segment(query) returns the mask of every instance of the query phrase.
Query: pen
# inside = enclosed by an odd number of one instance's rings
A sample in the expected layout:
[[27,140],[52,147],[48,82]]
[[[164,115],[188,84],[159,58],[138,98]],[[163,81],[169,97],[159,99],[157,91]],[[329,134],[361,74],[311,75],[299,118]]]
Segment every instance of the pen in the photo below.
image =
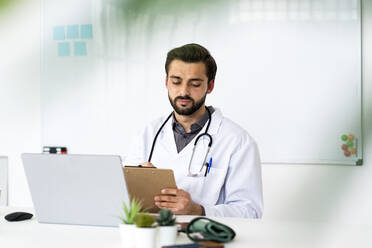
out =
[[209,174],[210,169],[212,165],[212,157],[211,157],[209,162],[208,171],[207,173]]

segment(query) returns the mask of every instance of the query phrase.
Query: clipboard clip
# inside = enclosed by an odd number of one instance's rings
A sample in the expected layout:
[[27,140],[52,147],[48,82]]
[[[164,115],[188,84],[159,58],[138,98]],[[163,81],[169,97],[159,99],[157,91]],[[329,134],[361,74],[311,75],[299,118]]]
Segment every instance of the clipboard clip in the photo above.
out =
[[126,165],[123,167],[127,167],[134,168],[132,167],[137,168],[153,168],[153,169],[158,167],[151,167],[139,165],[136,166],[132,165]]

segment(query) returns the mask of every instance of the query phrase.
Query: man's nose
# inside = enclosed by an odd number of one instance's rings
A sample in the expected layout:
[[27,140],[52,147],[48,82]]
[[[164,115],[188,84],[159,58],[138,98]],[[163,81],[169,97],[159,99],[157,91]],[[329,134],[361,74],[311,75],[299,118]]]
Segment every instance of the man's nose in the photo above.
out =
[[181,96],[189,96],[189,86],[186,84],[182,84],[180,88],[180,92],[179,92]]

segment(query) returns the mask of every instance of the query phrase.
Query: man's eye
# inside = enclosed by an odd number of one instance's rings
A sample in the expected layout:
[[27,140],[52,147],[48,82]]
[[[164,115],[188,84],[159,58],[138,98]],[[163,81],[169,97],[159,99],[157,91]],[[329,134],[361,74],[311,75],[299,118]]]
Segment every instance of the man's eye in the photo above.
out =
[[173,81],[173,84],[177,85],[181,83],[180,81]]
[[199,83],[193,83],[192,86],[195,87],[200,87],[201,84]]

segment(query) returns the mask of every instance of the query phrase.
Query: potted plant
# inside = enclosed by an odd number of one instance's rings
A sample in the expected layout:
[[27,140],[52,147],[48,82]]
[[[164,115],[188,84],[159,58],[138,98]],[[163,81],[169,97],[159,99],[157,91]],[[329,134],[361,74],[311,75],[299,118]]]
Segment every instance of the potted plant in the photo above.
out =
[[135,227],[134,220],[138,213],[141,211],[142,207],[142,203],[134,198],[130,201],[129,205],[129,209],[125,202],[123,202],[123,206],[124,216],[120,216],[119,218],[121,219],[122,223],[119,225],[122,241],[125,247],[131,248],[135,247]]
[[134,221],[136,225],[135,232],[136,248],[155,248],[156,234],[156,229],[154,224],[155,220],[152,216],[149,215],[149,213],[140,213],[136,216]]
[[164,209],[159,210],[159,217],[155,220],[158,224],[159,228],[158,229],[158,247],[160,247],[170,245],[174,245],[176,241],[177,233],[176,219],[172,211]]

